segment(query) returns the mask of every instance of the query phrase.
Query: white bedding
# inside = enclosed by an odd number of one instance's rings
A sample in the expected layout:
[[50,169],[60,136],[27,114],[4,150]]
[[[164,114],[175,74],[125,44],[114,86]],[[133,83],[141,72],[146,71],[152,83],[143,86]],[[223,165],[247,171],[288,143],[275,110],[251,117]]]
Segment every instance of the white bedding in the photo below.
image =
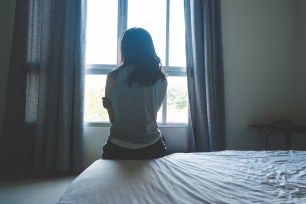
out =
[[101,160],[96,161],[75,179],[58,202],[60,204],[68,203],[79,204],[163,204],[179,204],[228,203],[232,204],[265,203],[306,203],[306,151],[220,151],[222,152],[199,153],[177,153],[155,160],[127,161]]

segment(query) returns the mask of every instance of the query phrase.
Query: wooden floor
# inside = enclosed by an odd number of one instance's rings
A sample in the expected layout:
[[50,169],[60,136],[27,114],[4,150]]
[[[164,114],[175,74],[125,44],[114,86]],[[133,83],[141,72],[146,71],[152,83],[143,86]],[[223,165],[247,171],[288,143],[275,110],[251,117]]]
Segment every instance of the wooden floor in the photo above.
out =
[[0,203],[3,204],[55,204],[65,191],[69,185],[77,175],[68,175],[66,176],[53,176],[34,178],[4,178],[0,179]]

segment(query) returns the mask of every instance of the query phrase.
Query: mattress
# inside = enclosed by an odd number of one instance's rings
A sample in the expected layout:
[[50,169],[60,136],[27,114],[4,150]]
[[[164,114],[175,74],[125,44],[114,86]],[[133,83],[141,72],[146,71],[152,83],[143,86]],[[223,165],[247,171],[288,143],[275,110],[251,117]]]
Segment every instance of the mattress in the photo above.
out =
[[236,204],[240,203],[245,204],[252,203],[306,203],[306,151],[219,151],[221,152],[199,153],[177,153],[153,160],[129,160],[125,161],[109,160],[97,160],[76,178],[71,184],[58,202],[58,204],[135,204],[156,204],[160,203],[165,204],[191,204],[216,203],[220,204],[225,203]]

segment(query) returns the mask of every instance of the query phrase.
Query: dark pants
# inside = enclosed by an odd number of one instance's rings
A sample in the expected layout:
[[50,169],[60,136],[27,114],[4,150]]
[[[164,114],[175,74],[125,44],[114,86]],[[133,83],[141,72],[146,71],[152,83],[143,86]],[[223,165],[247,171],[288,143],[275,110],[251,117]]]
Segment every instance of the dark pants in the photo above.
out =
[[102,159],[126,160],[135,160],[152,159],[159,158],[165,156],[166,154],[167,149],[165,144],[162,138],[158,140],[158,141],[151,145],[143,148],[137,149],[130,149],[121,147],[112,143],[108,140],[106,144],[103,147]]

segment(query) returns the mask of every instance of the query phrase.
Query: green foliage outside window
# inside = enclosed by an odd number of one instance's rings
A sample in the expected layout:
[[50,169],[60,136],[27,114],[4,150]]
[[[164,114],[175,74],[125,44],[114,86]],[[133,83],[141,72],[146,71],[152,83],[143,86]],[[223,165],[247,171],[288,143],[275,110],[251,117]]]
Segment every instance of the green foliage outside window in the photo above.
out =
[[[108,121],[108,116],[107,112],[102,106],[102,99],[101,99],[104,94],[104,89],[99,89],[91,87],[86,89],[85,94],[85,121]],[[187,94],[185,90],[178,86],[169,86],[168,89],[167,101],[168,105],[168,109],[169,113],[186,112],[187,106]]]

